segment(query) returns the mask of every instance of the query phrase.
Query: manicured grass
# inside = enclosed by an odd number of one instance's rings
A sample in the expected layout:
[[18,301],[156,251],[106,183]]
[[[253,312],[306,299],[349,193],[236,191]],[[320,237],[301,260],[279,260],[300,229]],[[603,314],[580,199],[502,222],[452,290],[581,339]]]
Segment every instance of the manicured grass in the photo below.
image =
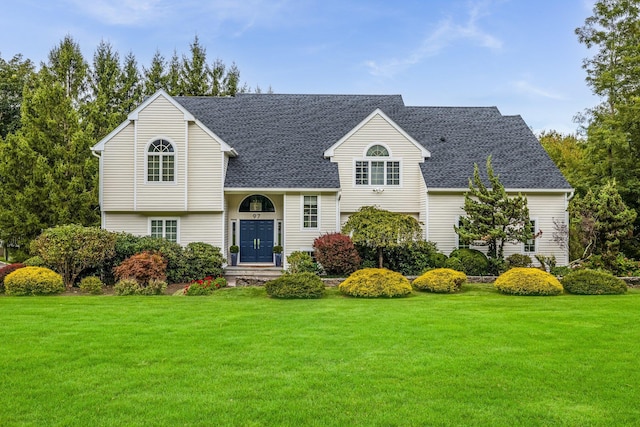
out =
[[332,426],[376,425],[587,426],[637,425],[640,419],[640,290],[619,296],[522,297],[498,295],[490,285],[467,285],[459,295],[419,294],[399,299],[356,299],[339,296],[334,288],[321,300],[277,300],[266,297],[263,288],[222,289],[210,297],[116,297],[112,296],[50,297],[0,297],[0,425],[129,426],[135,425]]

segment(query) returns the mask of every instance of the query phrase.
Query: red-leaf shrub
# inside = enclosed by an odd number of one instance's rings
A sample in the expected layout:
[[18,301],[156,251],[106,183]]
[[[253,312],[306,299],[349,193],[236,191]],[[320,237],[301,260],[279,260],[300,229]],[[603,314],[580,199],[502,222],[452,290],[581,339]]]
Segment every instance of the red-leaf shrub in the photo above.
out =
[[0,292],[4,292],[4,280],[7,275],[12,272],[20,268],[26,267],[25,266],[25,264],[21,263],[13,263],[15,264],[10,264],[0,268]]
[[358,269],[361,261],[360,257],[350,237],[339,233],[329,233],[316,238],[313,245],[316,259],[322,266],[327,273],[333,275],[349,275]]
[[144,252],[134,255],[126,259],[118,266],[114,268],[114,275],[118,280],[125,279],[135,279],[142,287],[147,286],[150,280],[154,279],[160,281],[166,281],[166,275],[167,261],[161,255],[148,252]]

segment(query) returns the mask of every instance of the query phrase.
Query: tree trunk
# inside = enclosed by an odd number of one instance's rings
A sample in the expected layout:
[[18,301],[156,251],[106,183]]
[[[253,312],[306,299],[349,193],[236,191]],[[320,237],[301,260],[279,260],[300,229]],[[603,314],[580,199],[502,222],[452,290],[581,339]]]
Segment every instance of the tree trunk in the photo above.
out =
[[383,268],[383,249],[382,247],[378,247],[377,249],[378,255],[378,264],[379,268]]

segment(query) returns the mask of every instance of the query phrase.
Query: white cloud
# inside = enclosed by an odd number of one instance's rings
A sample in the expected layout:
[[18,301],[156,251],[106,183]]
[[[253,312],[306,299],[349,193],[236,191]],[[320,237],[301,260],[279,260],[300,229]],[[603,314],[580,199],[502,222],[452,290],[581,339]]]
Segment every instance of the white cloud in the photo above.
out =
[[527,80],[518,80],[510,83],[511,86],[519,93],[524,95],[536,97],[540,97],[555,100],[564,100],[565,98],[562,94],[549,91],[535,86]]
[[478,2],[469,5],[468,18],[464,24],[457,24],[450,18],[440,21],[436,27],[423,41],[420,46],[403,58],[394,58],[381,63],[371,60],[364,63],[370,69],[370,73],[375,76],[390,77],[412,66],[421,62],[425,59],[436,55],[455,42],[460,40],[472,42],[482,47],[494,50],[502,49],[502,41],[498,38],[485,31],[478,25],[478,21],[487,14],[486,10],[488,6],[488,2]]

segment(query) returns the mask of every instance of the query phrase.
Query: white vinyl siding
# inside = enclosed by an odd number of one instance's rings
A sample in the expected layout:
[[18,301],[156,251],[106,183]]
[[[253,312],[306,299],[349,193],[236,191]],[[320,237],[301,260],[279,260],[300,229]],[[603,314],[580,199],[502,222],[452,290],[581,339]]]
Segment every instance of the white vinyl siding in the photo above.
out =
[[284,233],[285,239],[284,244],[286,257],[292,252],[312,248],[314,240],[322,234],[338,231],[336,229],[337,220],[336,193],[323,193],[317,194],[318,208],[317,228],[313,229],[305,229],[303,226],[303,216],[302,207],[304,203],[304,197],[309,195],[297,193],[286,193],[284,197],[283,205],[285,209]]
[[134,207],[134,127],[133,123],[129,123],[125,128],[116,135],[105,145],[105,149],[101,155],[102,167],[100,188],[102,189],[102,211],[109,211],[115,210],[126,211],[132,211]]
[[[356,212],[361,206],[374,205],[382,209],[412,213],[424,211],[419,194],[424,187],[424,180],[419,166],[424,159],[420,150],[409,140],[380,115],[374,115],[373,117],[335,149],[331,160],[338,164],[342,194],[340,202],[341,211],[347,213]],[[375,145],[389,146],[390,157],[366,157],[367,150]]]
[[177,217],[169,216],[163,217],[129,213],[104,213],[104,228],[109,231],[120,232],[122,231],[141,236],[151,235],[150,224],[150,220],[178,220],[177,229],[178,234],[176,239],[182,246],[192,242],[205,242],[217,247],[223,248],[223,213],[197,214],[190,214]]
[[[136,138],[137,148],[135,153],[137,174],[136,175],[136,211],[184,211],[186,194],[184,185],[185,179],[186,161],[185,156],[186,138],[184,114],[163,97],[159,97],[139,112],[136,126],[137,132]],[[161,181],[162,185],[157,182],[149,182],[147,173],[148,149],[150,143],[161,139],[169,140],[174,146],[173,160],[175,164],[175,174],[169,184]],[[170,165],[161,163],[161,169]],[[112,142],[106,144],[107,149]],[[168,174],[163,177],[169,179]]]
[[[531,218],[536,220],[538,233],[542,232],[535,241],[536,253],[548,256],[555,255],[558,265],[566,265],[568,261],[567,251],[554,242],[554,219],[561,222],[565,220],[565,194],[524,194],[527,198]],[[457,236],[453,227],[459,217],[465,214],[462,208],[464,204],[464,194],[460,193],[428,193],[428,226],[429,240],[437,243],[438,250],[448,255],[458,245]],[[523,243],[506,243],[504,249],[504,257],[516,253],[523,253]],[[485,251],[487,247],[477,246],[472,248]],[[528,253],[531,257],[535,253]]]
[[222,211],[224,206],[223,188],[226,160],[226,156],[221,150],[220,144],[203,130],[196,123],[190,123],[188,130],[189,137],[188,158],[188,211]]

